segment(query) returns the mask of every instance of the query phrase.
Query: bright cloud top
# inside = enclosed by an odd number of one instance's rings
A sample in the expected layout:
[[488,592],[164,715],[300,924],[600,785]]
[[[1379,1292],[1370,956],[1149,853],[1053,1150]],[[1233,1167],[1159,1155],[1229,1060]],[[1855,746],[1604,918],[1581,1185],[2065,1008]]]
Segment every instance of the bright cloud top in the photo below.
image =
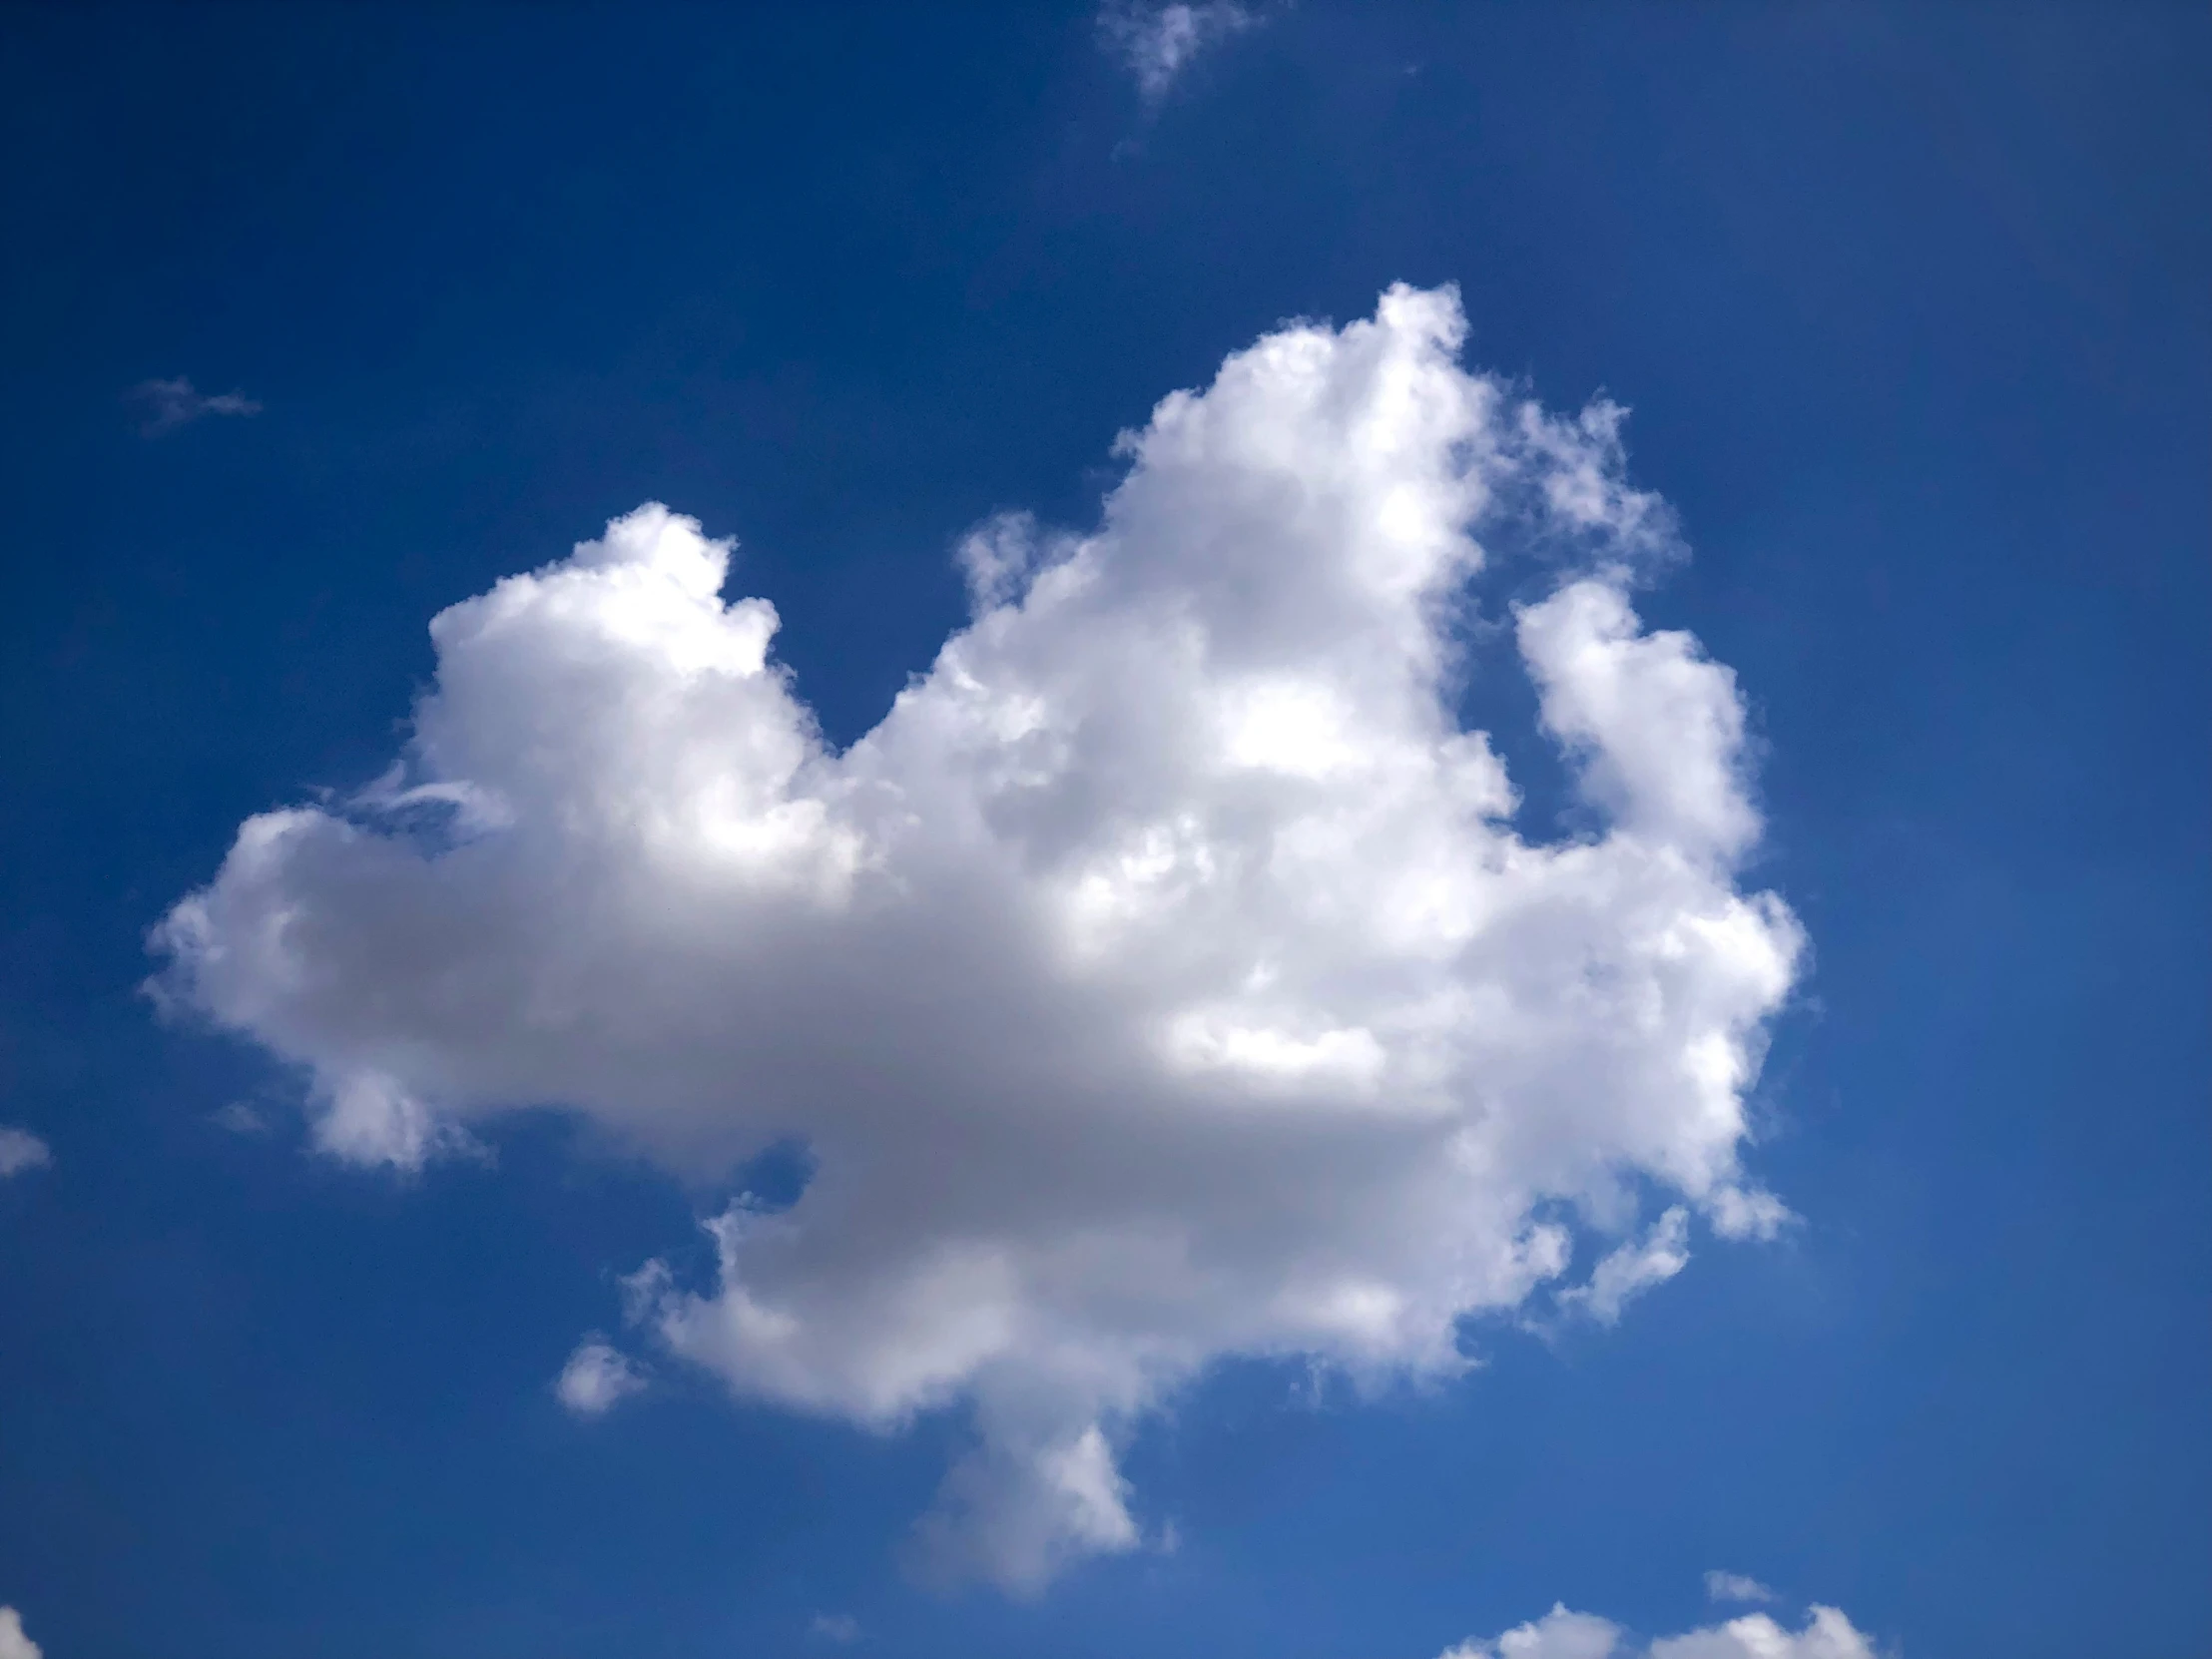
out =
[[[1306,1356],[1362,1382],[1458,1372],[1461,1322],[1550,1292],[1602,1321],[1687,1261],[1694,1219],[1727,1237],[1771,1234],[1788,1213],[1744,1174],[1745,1096],[1802,947],[1785,905],[1734,880],[1757,834],[1734,678],[1683,633],[1646,631],[1629,603],[1630,575],[1673,547],[1663,505],[1624,482],[1615,408],[1556,418],[1460,364],[1457,295],[1392,288],[1370,321],[1288,326],[1228,359],[1210,388],[1170,395],[1119,447],[1129,466],[1092,534],[1049,536],[1008,518],[963,546],[975,615],[862,741],[832,754],[771,651],[774,608],[720,597],[730,548],[658,505],[432,621],[439,668],[400,766],[353,801],[250,819],[212,885],[180,902],[158,931],[168,993],[306,1069],[319,1145],[340,1157],[414,1167],[502,1108],[561,1102],[696,1176],[796,1140],[816,1162],[802,1201],[778,1215],[742,1202],[710,1221],[719,1269],[703,1288],[656,1262],[629,1280],[630,1316],[663,1351],[718,1373],[738,1394],[881,1428],[965,1400],[979,1435],[918,1535],[932,1565],[1032,1588],[1072,1555],[1142,1542],[1114,1448],[1137,1414],[1223,1356]],[[1544,541],[1562,577],[1516,619],[1519,656],[1600,830],[1545,845],[1514,830],[1515,794],[1488,740],[1456,720],[1466,585],[1486,561],[1483,538]],[[1618,1246],[1577,1276],[1578,1232]]]
[[1874,1647],[1839,1609],[1815,1605],[1802,1628],[1794,1633],[1765,1614],[1755,1614],[1645,1644],[1633,1641],[1610,1620],[1556,1606],[1546,1617],[1517,1627],[1489,1641],[1470,1641],[1447,1650],[1439,1659],[1877,1659]]

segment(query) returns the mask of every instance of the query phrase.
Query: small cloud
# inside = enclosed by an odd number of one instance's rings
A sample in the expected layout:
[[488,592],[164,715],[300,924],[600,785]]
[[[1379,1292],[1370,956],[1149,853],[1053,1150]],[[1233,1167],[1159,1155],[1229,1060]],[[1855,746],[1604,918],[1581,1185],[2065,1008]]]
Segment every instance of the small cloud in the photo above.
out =
[[485,1164],[495,1162],[494,1150],[454,1123],[442,1120],[415,1094],[381,1072],[361,1071],[340,1080],[325,1091],[312,1133],[317,1150],[343,1161],[369,1166],[384,1165],[404,1175],[418,1175],[431,1160],[443,1157],[469,1158]]
[[[52,1160],[51,1148],[43,1139],[27,1131],[8,1127],[0,1127],[0,1179],[50,1164]],[[0,1659],[8,1659],[8,1649],[0,1641]],[[4,1634],[5,1624],[0,1620],[0,1634]]]
[[210,1114],[210,1121],[218,1127],[235,1134],[250,1136],[257,1136],[268,1132],[271,1126],[266,1117],[252,1105],[244,1101],[232,1101]]
[[1703,1575],[1708,1598],[1715,1602],[1770,1602],[1776,1599],[1774,1591],[1756,1579],[1749,1576],[1720,1570],[1712,1570]]
[[11,1606],[0,1606],[0,1659],[41,1659],[41,1648],[27,1636],[17,1610]]
[[209,395],[198,392],[187,376],[170,379],[148,379],[129,389],[124,400],[141,412],[141,434],[148,437],[160,436],[209,415],[248,416],[260,413],[264,405],[240,391]]
[[1139,0],[1109,0],[1097,16],[1100,43],[1134,75],[1146,104],[1158,103],[1200,52],[1266,21],[1259,11],[1231,0],[1205,0],[1201,3],[1144,4]]
[[851,1615],[838,1613],[818,1613],[809,1625],[809,1635],[818,1640],[842,1645],[849,1644],[857,1640],[860,1632],[857,1621]]
[[1799,1219],[1778,1198],[1760,1188],[1725,1185],[1716,1190],[1707,1201],[1707,1208],[1715,1232],[1724,1238],[1734,1240],[1755,1239],[1768,1242],[1778,1236],[1784,1228]]
[[554,1386],[563,1405],[579,1415],[594,1416],[604,1413],[625,1397],[640,1391],[646,1386],[646,1375],[638,1365],[595,1334],[578,1347],[568,1361]]
[[1600,1260],[1586,1284],[1560,1294],[1560,1305],[1580,1312],[1608,1327],[1617,1323],[1626,1304],[1645,1291],[1676,1276],[1688,1262],[1688,1212],[1677,1205],[1664,1213],[1641,1240],[1631,1240]]

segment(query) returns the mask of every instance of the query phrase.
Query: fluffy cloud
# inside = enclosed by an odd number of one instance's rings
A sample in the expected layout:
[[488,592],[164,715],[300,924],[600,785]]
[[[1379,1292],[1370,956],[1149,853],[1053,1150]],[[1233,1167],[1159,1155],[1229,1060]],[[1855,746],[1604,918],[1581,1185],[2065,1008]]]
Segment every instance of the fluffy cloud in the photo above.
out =
[[1489,1641],[1469,1640],[1446,1650],[1438,1659],[1613,1659],[1623,1632],[1607,1619],[1571,1611],[1557,1603],[1549,1614],[1538,1620],[1520,1625]]
[[1873,1647],[1842,1612],[1832,1607],[1813,1606],[1802,1629],[1793,1633],[1763,1613],[1643,1644],[1630,1641],[1619,1627],[1605,1619],[1555,1606],[1551,1613],[1487,1641],[1469,1641],[1447,1650],[1439,1659],[1876,1659]]
[[141,434],[150,437],[159,436],[208,416],[252,416],[262,411],[262,403],[238,391],[209,395],[198,392],[188,377],[152,379],[137,384],[124,397],[141,412]]
[[622,1399],[645,1388],[647,1380],[638,1365],[598,1337],[587,1338],[572,1354],[555,1383],[555,1392],[563,1404],[579,1415],[599,1415],[610,1409]]
[[0,1659],[41,1659],[41,1648],[27,1636],[16,1608],[0,1605]]
[[[1556,1294],[1602,1318],[1686,1261],[1695,1218],[1728,1238],[1769,1234],[1788,1213],[1744,1172],[1745,1098],[1802,949],[1790,911],[1735,878],[1757,834],[1735,681],[1686,634],[1644,628],[1629,589],[1675,550],[1663,504],[1625,483],[1615,408],[1558,418],[1460,363],[1457,295],[1398,288],[1351,326],[1289,325],[1228,359],[1209,388],[1172,394],[1118,448],[1128,467],[1090,534],[1047,536],[1017,517],[985,526],[962,550],[975,613],[864,739],[832,753],[770,648],[779,618],[763,599],[721,600],[730,546],[659,505],[433,619],[438,670],[396,769],[349,803],[277,810],[247,821],[214,882],[180,902],[157,931],[165,993],[304,1069],[318,1144],[338,1156],[411,1168],[505,1108],[560,1102],[696,1179],[779,1144],[804,1143],[815,1171],[799,1203],[778,1213],[743,1199],[712,1219],[713,1283],[650,1262],[628,1282],[629,1315],[650,1340],[748,1396],[888,1431],[922,1411],[965,1403],[978,1436],[915,1540],[925,1566],[1032,1588],[1072,1556],[1143,1541],[1114,1449],[1138,1414],[1224,1356],[1303,1357],[1365,1383],[1460,1372],[1463,1323]],[[1535,548],[1550,591],[1514,614],[1519,657],[1593,821],[1586,833],[1532,840],[1491,742],[1459,719],[1473,581],[1497,547]]]
[[1098,15],[1099,36],[1103,45],[1129,69],[1147,103],[1157,103],[1201,51],[1260,24],[1262,14],[1233,0],[1205,0],[1201,3],[1144,4],[1136,0],[1110,0]]
[[0,1179],[50,1164],[52,1160],[51,1149],[43,1139],[27,1131],[0,1125]]

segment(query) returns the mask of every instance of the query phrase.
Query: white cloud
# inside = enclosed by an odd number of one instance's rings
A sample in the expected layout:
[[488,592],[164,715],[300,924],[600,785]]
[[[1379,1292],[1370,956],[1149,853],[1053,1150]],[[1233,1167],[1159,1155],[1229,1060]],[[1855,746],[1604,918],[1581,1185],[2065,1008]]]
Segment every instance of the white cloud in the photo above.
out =
[[1469,1640],[1446,1650],[1438,1659],[1614,1659],[1622,1632],[1607,1619],[1571,1611],[1557,1603],[1543,1618],[1516,1627],[1488,1641]]
[[50,1164],[52,1160],[51,1148],[43,1139],[27,1131],[0,1125],[0,1179]]
[[1204,0],[1200,3],[1149,4],[1141,0],[1108,0],[1096,19],[1101,43],[1131,71],[1146,102],[1155,103],[1164,97],[1191,62],[1204,51],[1265,21],[1260,11],[1230,0]]
[[1774,1591],[1754,1577],[1720,1570],[1710,1570],[1703,1576],[1708,1599],[1717,1602],[1769,1602],[1776,1599]]
[[1616,1323],[1627,1303],[1645,1291],[1674,1277],[1688,1264],[1689,1214],[1677,1205],[1665,1211],[1642,1237],[1623,1244],[1601,1259],[1585,1284],[1559,1294],[1558,1303],[1608,1326]]
[[1876,1659],[1871,1641],[1837,1608],[1815,1605],[1801,1630],[1793,1634],[1766,1614],[1751,1614],[1720,1625],[1652,1642],[1649,1651],[1650,1659]]
[[133,386],[124,398],[141,411],[141,432],[148,437],[159,436],[210,415],[227,416],[252,416],[262,411],[263,404],[239,391],[209,395],[198,392],[188,377],[169,379],[150,379]]
[[42,1649],[26,1635],[18,1610],[11,1606],[0,1606],[0,1659],[41,1659]]
[[1797,1219],[1773,1194],[1758,1189],[1734,1189],[1717,1194],[1708,1212],[1715,1232],[1722,1237],[1734,1240],[1748,1239],[1771,1240]]
[[554,1386],[561,1403],[579,1415],[601,1415],[624,1398],[647,1387],[647,1379],[636,1363],[597,1336],[589,1337],[571,1354]]
[[[351,803],[279,810],[248,821],[217,877],[163,922],[164,993],[306,1068],[320,1146],[339,1156],[412,1168],[502,1109],[561,1102],[700,1181],[777,1142],[806,1142],[816,1174],[786,1213],[740,1202],[709,1222],[718,1271],[703,1289],[654,1262],[629,1281],[630,1315],[664,1351],[717,1373],[737,1394],[887,1430],[935,1407],[970,1407],[978,1440],[916,1538],[922,1563],[1032,1589],[1071,1557],[1144,1541],[1114,1450],[1141,1412],[1224,1356],[1299,1358],[1364,1382],[1457,1374],[1464,1320],[1514,1314],[1543,1290],[1609,1312],[1683,1253],[1691,1215],[1738,1237],[1744,1213],[1781,1210],[1742,1169],[1747,1091],[1802,949],[1788,908],[1734,875],[1756,832],[1734,680],[1685,634],[1642,629],[1627,586],[1671,547],[1663,505],[1623,481],[1616,410],[1559,419],[1460,364],[1457,296],[1397,287],[1369,321],[1285,326],[1155,409],[1094,532],[1051,538],[1006,518],[965,559],[977,612],[869,735],[832,754],[769,648],[779,619],[762,599],[720,600],[729,547],[659,506],[433,620],[438,668],[402,768]],[[1487,738],[1458,722],[1466,587],[1491,558],[1483,539],[1549,544],[1554,590],[1517,614],[1521,660],[1601,830],[1546,843],[1514,829],[1515,794]],[[1576,1290],[1571,1261],[1637,1239]]]
[[1471,1640],[1446,1650],[1438,1659],[1875,1659],[1875,1648],[1841,1611],[1831,1607],[1813,1606],[1802,1629],[1793,1633],[1763,1613],[1643,1644],[1632,1640],[1610,1620],[1557,1607],[1545,1616],[1486,1641]]
[[348,1161],[415,1170],[439,1155],[489,1157],[489,1149],[456,1124],[440,1120],[426,1103],[388,1073],[363,1068],[334,1078],[322,1094],[313,1127],[314,1144],[321,1150]]
[[851,1615],[834,1613],[822,1613],[816,1615],[810,1623],[809,1632],[816,1639],[846,1646],[856,1641],[860,1633],[857,1621]]

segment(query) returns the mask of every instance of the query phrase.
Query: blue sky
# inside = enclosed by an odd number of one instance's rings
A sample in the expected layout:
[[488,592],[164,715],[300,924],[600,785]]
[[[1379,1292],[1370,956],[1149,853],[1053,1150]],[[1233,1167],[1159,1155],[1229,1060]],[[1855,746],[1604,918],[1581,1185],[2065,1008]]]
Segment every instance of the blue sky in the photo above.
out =
[[[1768,1616],[1802,1654],[2185,1655],[2212,1644],[2206,754],[2212,28],[2191,8],[1338,7],[1286,9],[17,9],[0,22],[11,600],[0,662],[0,1604],[3,1659],[787,1654],[1426,1658],[1571,1608],[1505,1652],[1736,1659]],[[295,811],[261,862],[226,855],[271,809]]]

